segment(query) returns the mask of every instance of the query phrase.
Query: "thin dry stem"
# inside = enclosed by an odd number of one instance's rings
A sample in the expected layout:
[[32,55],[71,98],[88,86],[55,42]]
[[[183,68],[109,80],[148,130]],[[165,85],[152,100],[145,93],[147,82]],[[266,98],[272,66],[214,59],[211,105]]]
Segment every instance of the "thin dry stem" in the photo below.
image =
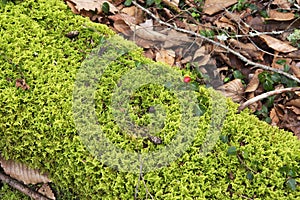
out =
[[291,88],[285,88],[272,91],[264,93],[255,97],[251,99],[250,99],[239,106],[238,111],[239,112],[241,111],[250,105],[258,101],[268,97],[271,96],[279,94],[286,92],[292,92],[300,90],[300,87],[295,87]]

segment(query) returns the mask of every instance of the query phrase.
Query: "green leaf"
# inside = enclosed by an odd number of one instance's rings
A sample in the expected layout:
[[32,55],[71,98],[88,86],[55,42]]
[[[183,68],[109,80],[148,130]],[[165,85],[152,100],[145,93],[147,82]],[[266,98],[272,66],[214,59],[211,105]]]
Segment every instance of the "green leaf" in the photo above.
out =
[[246,77],[238,70],[236,70],[233,72],[233,76],[237,79],[243,79]]
[[273,80],[275,83],[279,83],[281,80],[281,76],[277,73],[275,73],[271,75],[272,82]]
[[147,6],[151,6],[155,1],[156,0],[146,0],[146,4]]
[[228,136],[224,135],[220,135],[220,140],[224,143],[228,143],[229,141]]
[[289,66],[285,64],[284,67],[283,71],[286,72],[287,72],[291,69],[290,68]]
[[199,104],[196,104],[194,108],[195,117],[196,116],[202,116],[205,112],[205,108],[203,106],[199,106]]
[[108,3],[106,2],[105,1],[102,5],[102,10],[105,14],[109,14],[110,7]]
[[230,146],[227,151],[228,155],[236,155],[237,154],[237,150],[235,146]]
[[253,180],[254,178],[254,176],[252,172],[247,172],[246,178],[250,180]]
[[297,184],[295,179],[291,178],[292,179],[289,179],[286,183],[289,189],[294,190],[292,191],[296,190],[296,184]]
[[275,62],[280,65],[284,65],[286,62],[286,60],[282,59],[278,60]]
[[132,4],[132,0],[126,0],[124,3],[125,6],[130,6]]

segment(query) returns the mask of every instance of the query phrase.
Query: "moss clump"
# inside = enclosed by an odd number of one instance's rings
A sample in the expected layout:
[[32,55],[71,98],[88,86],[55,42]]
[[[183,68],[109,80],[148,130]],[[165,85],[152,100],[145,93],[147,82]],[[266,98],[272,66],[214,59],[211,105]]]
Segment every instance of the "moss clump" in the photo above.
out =
[[[133,199],[138,181],[138,175],[117,171],[102,163],[87,151],[75,127],[72,110],[72,94],[76,75],[86,55],[103,40],[103,36],[110,36],[114,33],[104,26],[92,24],[79,16],[74,16],[63,2],[58,0],[44,1],[30,0],[14,4],[10,3],[1,6],[0,23],[0,97],[1,101],[0,112],[0,149],[3,157],[19,160],[33,167],[49,172],[59,199]],[[214,101],[211,100],[209,91],[202,87],[194,91],[205,113],[199,117],[198,131],[190,148],[179,158],[164,168],[144,174],[144,179],[150,193],[157,199],[240,199],[244,197],[264,199],[297,199],[300,195],[299,190],[290,190],[286,183],[292,178],[299,182],[298,177],[300,156],[298,152],[300,144],[292,134],[272,127],[246,112],[235,114],[237,106],[227,100],[227,113],[222,129],[221,138],[211,152],[204,157],[200,150],[205,133],[209,130]],[[135,48],[111,63],[101,78],[96,94],[96,111],[100,124],[108,138],[114,143],[131,151],[154,151],[162,147],[145,140],[130,137],[117,126],[112,114],[110,99],[114,88],[118,84],[118,80],[129,70],[151,62],[143,57],[140,49]],[[182,110],[176,106],[178,102],[173,93],[158,85],[149,84],[134,93],[130,102],[130,116],[142,125],[148,125],[151,117],[145,115],[150,106],[157,104],[164,105],[167,113],[163,131],[157,134],[166,144],[170,143],[177,129]],[[15,80],[24,78],[31,89],[25,90],[15,87]],[[65,34],[76,29],[80,33],[77,39],[68,39]],[[144,187],[141,183],[138,194],[139,199],[145,199],[147,195]],[[227,154],[230,147],[235,147],[239,156]]]

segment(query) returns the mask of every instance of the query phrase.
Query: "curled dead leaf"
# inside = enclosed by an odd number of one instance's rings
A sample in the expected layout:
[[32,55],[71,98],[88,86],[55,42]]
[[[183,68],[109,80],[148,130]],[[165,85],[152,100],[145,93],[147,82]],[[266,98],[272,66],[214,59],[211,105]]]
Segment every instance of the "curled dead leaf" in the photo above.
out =
[[38,171],[40,170],[35,170],[30,168],[26,165],[12,160],[5,160],[4,158],[0,157],[0,163],[5,173],[18,180],[24,182],[27,186],[27,184],[46,183],[51,182],[51,181],[46,174],[42,174]]
[[217,88],[219,90],[227,97],[229,97],[235,102],[240,102],[242,99],[243,101],[244,87],[240,79],[236,79],[234,80],[229,82]]
[[270,113],[270,117],[272,122],[271,125],[273,126],[277,126],[279,122],[279,118],[277,114],[276,108],[275,107],[271,109]]
[[164,49],[160,50],[160,51],[156,53],[156,61],[164,62],[171,66],[174,64],[175,58],[175,52],[172,50],[167,50]]
[[257,90],[258,87],[260,83],[259,80],[258,75],[264,71],[261,69],[257,69],[255,72],[254,76],[252,78],[248,84],[246,88],[245,92],[255,92],[253,91]]
[[291,51],[295,51],[298,49],[288,44],[273,37],[268,35],[259,35],[260,38],[264,40],[269,47],[279,52],[286,53],[293,52]]

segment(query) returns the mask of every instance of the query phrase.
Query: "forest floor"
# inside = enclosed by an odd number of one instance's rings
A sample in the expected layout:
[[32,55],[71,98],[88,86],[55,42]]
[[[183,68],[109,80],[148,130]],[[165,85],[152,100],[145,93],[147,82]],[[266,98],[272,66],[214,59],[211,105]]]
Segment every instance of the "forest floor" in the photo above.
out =
[[[272,1],[232,0],[225,1],[219,0],[141,0],[137,1],[127,0],[113,0],[109,2],[102,0],[88,0],[84,1],[76,0],[64,0],[74,13],[89,17],[91,21],[107,25],[116,32],[131,40],[144,49],[144,55],[152,60],[164,62],[172,66],[182,69],[195,70],[197,76],[185,80],[198,84],[206,84],[220,90],[234,101],[240,104],[240,110],[247,107],[262,120],[270,124],[291,131],[300,139],[300,94],[299,90],[300,72],[300,0],[276,0]],[[76,37],[79,33],[75,31],[69,33],[68,38]]]

